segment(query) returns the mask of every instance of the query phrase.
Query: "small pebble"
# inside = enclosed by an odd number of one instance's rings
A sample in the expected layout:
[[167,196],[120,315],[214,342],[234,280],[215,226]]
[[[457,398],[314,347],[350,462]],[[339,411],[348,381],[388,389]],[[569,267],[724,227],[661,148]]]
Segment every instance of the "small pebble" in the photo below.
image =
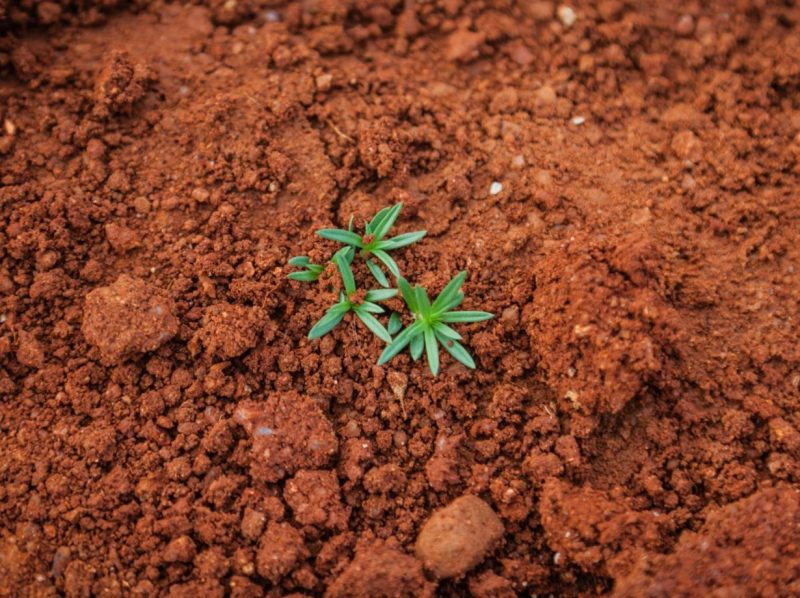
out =
[[440,579],[456,577],[465,573],[482,562],[498,540],[503,536],[504,530],[501,520],[487,503],[474,495],[463,495],[445,507],[435,511],[424,525],[417,538],[415,548],[417,557],[434,576]]
[[574,10],[570,7],[565,5],[560,5],[557,10],[557,15],[559,19],[565,27],[569,28],[576,22],[577,16]]
[[489,191],[491,195],[496,195],[500,193],[503,189],[503,185],[499,182],[496,181],[491,183]]
[[274,10],[269,10],[264,13],[264,17],[267,22],[278,22],[281,20],[281,16],[279,12]]
[[576,116],[572,118],[570,122],[574,125],[579,126],[585,123],[585,117],[581,116]]
[[524,156],[521,154],[517,154],[519,155],[515,155],[512,159],[512,166],[517,169],[523,168],[525,166],[526,162]]

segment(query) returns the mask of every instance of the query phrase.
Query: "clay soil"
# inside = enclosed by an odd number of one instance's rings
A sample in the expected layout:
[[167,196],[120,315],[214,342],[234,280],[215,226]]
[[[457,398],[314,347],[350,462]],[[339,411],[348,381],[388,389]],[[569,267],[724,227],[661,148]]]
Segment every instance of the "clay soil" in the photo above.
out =
[[[0,19],[0,596],[511,596],[520,595],[719,596],[798,596],[800,572],[800,8],[795,1],[619,1],[554,3],[501,0],[217,1],[201,4],[1,0]],[[397,230],[428,229],[425,240],[394,253],[405,275],[436,293],[459,270],[468,269],[465,308],[492,311],[496,319],[460,327],[478,366],[473,373],[444,355],[438,378],[404,354],[384,367],[374,365],[383,344],[350,318],[321,341],[305,338],[330,294],[287,279],[287,258],[301,253],[323,261],[336,246],[313,235],[315,229],[364,219],[398,200],[405,204]],[[436,580],[415,555],[416,537],[431,515],[465,493],[481,497],[501,519],[502,538],[470,559],[471,570]]]

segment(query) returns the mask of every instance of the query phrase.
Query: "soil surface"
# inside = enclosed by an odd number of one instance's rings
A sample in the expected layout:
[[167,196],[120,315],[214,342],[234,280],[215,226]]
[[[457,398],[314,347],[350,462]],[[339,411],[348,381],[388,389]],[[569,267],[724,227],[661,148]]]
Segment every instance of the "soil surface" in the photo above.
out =
[[[800,570],[800,9],[794,0],[512,2],[508,0],[301,0],[212,0],[204,5],[154,1],[0,1],[0,596],[460,596],[569,595],[672,596],[797,595]],[[307,333],[331,295],[287,279],[287,258],[304,253],[323,264],[336,245],[313,235],[316,229],[364,219],[398,200],[405,203],[397,231],[428,230],[425,240],[394,253],[405,276],[437,293],[459,270],[468,269],[465,308],[492,311],[496,319],[459,327],[479,367],[471,372],[444,354],[438,378],[404,354],[383,368],[375,365],[383,343],[349,317],[327,337],[309,342]]]

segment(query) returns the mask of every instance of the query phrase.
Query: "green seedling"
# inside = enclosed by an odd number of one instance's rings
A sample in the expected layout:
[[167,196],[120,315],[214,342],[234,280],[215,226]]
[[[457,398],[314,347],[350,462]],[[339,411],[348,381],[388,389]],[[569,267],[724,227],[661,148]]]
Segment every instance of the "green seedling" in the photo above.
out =
[[327,310],[321,319],[313,326],[308,335],[309,339],[320,338],[337,326],[348,312],[353,312],[366,326],[372,332],[386,343],[392,342],[392,337],[386,329],[373,315],[383,313],[384,309],[376,303],[394,297],[397,293],[397,289],[381,289],[371,290],[364,293],[357,290],[353,274],[346,256],[340,250],[333,258],[341,276],[345,291],[339,293],[339,301]]
[[[288,262],[289,265],[304,269],[297,272],[292,272],[286,276],[290,279],[302,282],[310,282],[317,281],[325,269],[325,266],[312,263],[309,257],[305,256],[297,256],[291,258]],[[348,264],[352,263],[355,253],[354,249],[350,246],[341,248],[331,259],[329,263],[335,263],[336,255],[342,255],[346,260]]]
[[326,239],[336,241],[359,251],[366,260],[366,265],[380,285],[387,288],[390,286],[387,277],[372,257],[373,256],[382,263],[393,276],[397,277],[401,276],[398,266],[394,259],[389,255],[389,251],[407,246],[421,239],[426,235],[426,230],[406,233],[390,238],[385,238],[391,228],[397,219],[403,206],[402,202],[393,206],[381,209],[366,225],[363,237],[352,231],[352,218],[348,230],[338,229],[322,229],[317,231],[318,235]]
[[493,314],[482,311],[452,311],[462,303],[464,296],[460,289],[467,273],[462,271],[451,280],[431,304],[426,290],[419,286],[412,288],[402,276],[398,277],[398,286],[405,302],[413,315],[415,321],[397,335],[384,350],[378,361],[378,366],[388,362],[408,345],[412,357],[416,362],[425,350],[429,367],[434,376],[438,374],[439,366],[439,342],[443,345],[446,351],[455,359],[469,368],[474,369],[475,365],[473,358],[459,342],[462,338],[460,334],[448,325],[452,323],[466,323],[483,321],[492,318]]

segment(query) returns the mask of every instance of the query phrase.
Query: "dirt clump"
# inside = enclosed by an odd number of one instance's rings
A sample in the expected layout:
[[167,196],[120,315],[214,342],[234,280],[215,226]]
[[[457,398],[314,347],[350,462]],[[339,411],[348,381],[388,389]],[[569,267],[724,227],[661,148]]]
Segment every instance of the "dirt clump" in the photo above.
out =
[[406,554],[391,542],[376,541],[372,543],[366,543],[358,548],[352,561],[330,586],[325,595],[330,598],[387,598],[391,597],[416,598],[433,597],[435,585],[425,579],[420,562]]
[[251,473],[255,479],[270,482],[274,482],[303,468],[319,468],[328,464],[337,451],[338,441],[330,423],[320,409],[311,399],[294,392],[271,395],[265,402],[245,401],[238,406],[233,419],[251,435],[252,443]]
[[465,573],[480,563],[503,535],[503,524],[489,505],[481,499],[472,495],[465,495],[456,499],[445,507],[434,512],[421,529],[415,545],[416,554],[427,570],[440,579],[456,577]]
[[681,595],[796,595],[800,590],[800,504],[796,490],[788,488],[762,490],[745,499],[732,503],[713,513],[697,532],[688,531],[683,533],[671,555],[650,555],[639,563],[629,576],[621,580],[614,592],[614,596],[625,597],[645,596],[662,597]]
[[81,329],[86,340],[98,349],[101,359],[108,364],[115,364],[139,354],[157,349],[176,335],[179,327],[172,301],[157,288],[140,279],[122,273],[111,285],[96,288],[86,295],[83,320]]

